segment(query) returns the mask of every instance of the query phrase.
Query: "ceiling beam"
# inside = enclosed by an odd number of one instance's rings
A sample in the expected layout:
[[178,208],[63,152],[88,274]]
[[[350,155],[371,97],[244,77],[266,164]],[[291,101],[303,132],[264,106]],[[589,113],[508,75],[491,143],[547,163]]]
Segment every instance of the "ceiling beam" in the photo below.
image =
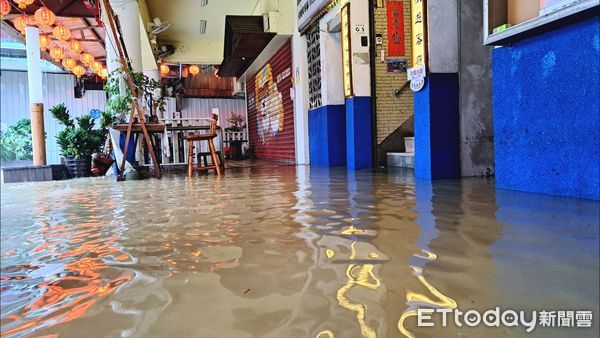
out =
[[68,8],[74,4],[78,0],[72,0],[68,2],[67,2],[57,9],[54,12],[56,16],[61,16],[62,13]]
[[99,42],[104,50],[105,47],[105,43],[104,42],[93,26],[88,22],[87,18],[81,18],[82,22],[88,27],[90,28],[90,30],[94,36]]

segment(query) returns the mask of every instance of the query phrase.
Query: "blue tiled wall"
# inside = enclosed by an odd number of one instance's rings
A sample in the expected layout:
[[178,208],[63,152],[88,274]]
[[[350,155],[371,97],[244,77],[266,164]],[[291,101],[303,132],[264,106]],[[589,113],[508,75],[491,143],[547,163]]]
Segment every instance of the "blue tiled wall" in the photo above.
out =
[[439,179],[460,178],[459,133],[458,88],[458,74],[454,73],[443,74],[439,73],[428,74],[425,87],[414,95],[415,117],[414,123],[415,133],[415,177],[429,179]]
[[495,142],[496,186],[500,188],[594,199],[599,199],[600,163],[600,117],[600,18],[596,17],[582,22],[558,29],[493,51],[493,95]]
[[347,165],[349,170],[358,170],[372,167],[372,119],[371,112],[370,97],[351,97],[346,99],[346,133]]
[[331,167],[346,166],[346,134],[345,105],[329,105],[317,108],[308,112],[308,127],[309,135],[310,163],[314,166]]

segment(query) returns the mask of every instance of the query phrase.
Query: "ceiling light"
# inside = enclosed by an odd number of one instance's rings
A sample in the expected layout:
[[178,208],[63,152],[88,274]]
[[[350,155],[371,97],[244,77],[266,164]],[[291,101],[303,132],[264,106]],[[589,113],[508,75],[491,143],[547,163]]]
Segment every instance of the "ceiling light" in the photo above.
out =
[[207,21],[205,20],[200,20],[199,30],[200,34],[205,34],[206,32]]

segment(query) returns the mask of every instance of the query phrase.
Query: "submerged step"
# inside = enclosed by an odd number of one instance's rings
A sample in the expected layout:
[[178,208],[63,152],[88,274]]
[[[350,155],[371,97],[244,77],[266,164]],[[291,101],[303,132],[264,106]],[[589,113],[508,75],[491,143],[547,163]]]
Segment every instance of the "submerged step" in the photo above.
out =
[[414,153],[403,153],[391,152],[387,154],[387,161],[388,167],[412,168],[414,168]]

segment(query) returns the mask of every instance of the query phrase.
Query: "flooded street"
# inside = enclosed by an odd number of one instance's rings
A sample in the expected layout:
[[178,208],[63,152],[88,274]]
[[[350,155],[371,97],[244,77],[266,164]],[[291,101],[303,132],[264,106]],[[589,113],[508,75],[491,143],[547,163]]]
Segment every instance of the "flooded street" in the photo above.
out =
[[[274,165],[228,171],[222,178],[212,175],[199,177],[169,176],[159,180],[117,182],[111,178],[3,185],[1,195],[1,321],[3,337],[56,335],[62,337],[447,337],[455,336],[476,337],[597,337],[599,312],[598,258],[599,202],[494,189],[494,181],[479,178],[436,182],[414,179],[411,172],[374,173]],[[593,328],[537,328],[529,335],[524,328],[447,327],[417,328],[417,307],[488,310],[496,307],[518,310],[593,310]]]

